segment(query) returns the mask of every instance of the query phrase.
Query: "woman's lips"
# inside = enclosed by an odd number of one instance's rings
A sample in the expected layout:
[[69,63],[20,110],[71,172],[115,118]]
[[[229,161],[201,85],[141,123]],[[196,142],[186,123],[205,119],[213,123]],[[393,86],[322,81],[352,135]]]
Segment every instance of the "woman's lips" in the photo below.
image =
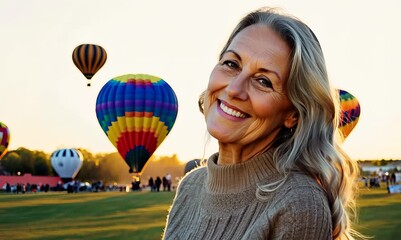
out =
[[220,108],[225,114],[238,118],[245,118],[250,115],[243,112],[238,109],[234,109],[234,107],[230,106],[225,102],[221,100],[218,100],[218,104]]

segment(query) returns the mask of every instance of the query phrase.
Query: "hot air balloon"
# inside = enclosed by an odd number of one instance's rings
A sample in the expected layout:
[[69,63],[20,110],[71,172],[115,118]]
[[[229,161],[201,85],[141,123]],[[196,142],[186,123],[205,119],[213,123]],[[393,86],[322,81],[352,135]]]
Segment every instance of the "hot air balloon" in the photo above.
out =
[[106,51],[101,46],[93,44],[81,44],[74,49],[72,56],[73,61],[76,66],[88,80],[87,86],[90,86],[90,80],[99,69],[105,64],[107,57]]
[[64,149],[59,149],[54,152],[51,156],[51,162],[52,166],[62,180],[64,182],[68,182],[75,178],[75,177],[79,171],[82,166],[83,161],[83,157],[82,153],[78,150],[73,148],[62,148]]
[[341,110],[341,115],[340,119],[339,128],[342,133],[344,139],[347,137],[356,125],[358,123],[360,114],[360,106],[359,102],[356,97],[351,94],[345,90],[339,89],[340,104]]
[[172,129],[176,119],[178,108],[177,98],[173,90],[166,81],[160,78],[155,76],[144,74],[128,74],[113,78],[104,85],[97,96],[96,105],[96,114],[101,127],[112,143],[114,145],[129,167],[129,172],[141,174],[144,167],[148,160],[157,148],[163,141]]
[[8,147],[10,139],[10,133],[8,128],[4,123],[0,122],[0,159],[5,155],[8,149]]

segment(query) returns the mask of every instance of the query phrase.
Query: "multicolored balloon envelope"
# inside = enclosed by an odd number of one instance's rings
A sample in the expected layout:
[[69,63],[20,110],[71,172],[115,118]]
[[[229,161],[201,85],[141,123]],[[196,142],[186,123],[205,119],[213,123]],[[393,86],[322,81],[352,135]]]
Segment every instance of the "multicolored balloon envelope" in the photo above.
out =
[[59,149],[54,152],[51,156],[51,162],[52,166],[59,176],[65,182],[69,181],[75,178],[75,177],[79,171],[82,166],[83,162],[83,156],[81,152],[77,149],[73,148],[62,148],[64,149]]
[[141,173],[148,160],[154,152],[170,132],[175,122],[178,111],[178,105],[177,98],[172,88],[161,78],[145,74],[128,74],[113,78],[106,83],[100,91],[97,97],[96,106],[96,114],[99,122],[103,130],[130,168],[130,173]]
[[[107,57],[106,51],[101,46],[93,44],[81,44],[74,49],[72,56],[73,61],[76,66],[89,81],[99,69],[105,64]],[[90,86],[90,82],[88,82],[87,86]]]
[[5,155],[8,149],[8,147],[10,139],[10,133],[8,128],[4,123],[0,122],[0,159]]
[[341,117],[339,125],[339,129],[341,130],[344,140],[346,138],[357,124],[359,120],[360,112],[360,105],[356,97],[351,94],[345,90],[339,89],[339,93],[341,108]]

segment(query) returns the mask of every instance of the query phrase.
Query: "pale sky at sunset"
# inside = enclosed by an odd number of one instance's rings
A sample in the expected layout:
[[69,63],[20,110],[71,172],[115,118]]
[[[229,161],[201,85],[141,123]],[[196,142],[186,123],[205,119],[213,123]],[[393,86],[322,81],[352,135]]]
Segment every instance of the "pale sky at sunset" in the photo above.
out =
[[[347,90],[358,98],[361,105],[361,116],[358,124],[343,144],[352,159],[401,159],[401,93],[401,46],[401,1],[395,0],[376,1],[364,0],[345,1],[295,0],[258,1],[222,0],[191,1],[187,0],[117,0],[71,0],[65,1],[43,0],[0,0],[0,121],[9,127],[11,134],[10,150],[25,147],[32,150],[40,150],[50,153],[62,147],[84,148],[94,153],[117,151],[102,130],[96,118],[95,105],[97,95],[105,83],[114,77],[130,73],[146,73],[161,77],[175,90],[179,104],[179,113],[173,129],[154,155],[171,155],[176,153],[179,159],[184,161],[202,157],[205,143],[205,124],[197,105],[198,95],[206,88],[210,72],[216,63],[219,52],[232,29],[241,17],[250,11],[263,6],[279,7],[307,23],[317,36],[324,51],[329,75],[335,87]],[[75,47],[83,42],[101,45],[107,52],[108,58],[105,64],[92,79],[92,87],[86,87],[86,79],[74,65],[71,56]],[[206,151],[205,158],[217,150],[216,141],[211,141]]]

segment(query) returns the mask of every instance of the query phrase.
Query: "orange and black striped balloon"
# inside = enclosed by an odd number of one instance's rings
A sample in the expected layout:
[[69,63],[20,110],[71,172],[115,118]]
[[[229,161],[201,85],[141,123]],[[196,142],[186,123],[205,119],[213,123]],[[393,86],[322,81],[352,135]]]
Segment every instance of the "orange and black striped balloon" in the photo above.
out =
[[[104,48],[98,45],[92,44],[81,44],[74,49],[72,56],[73,61],[76,66],[89,81],[100,68],[105,64],[107,57],[106,52]],[[87,85],[90,86],[90,81]]]

